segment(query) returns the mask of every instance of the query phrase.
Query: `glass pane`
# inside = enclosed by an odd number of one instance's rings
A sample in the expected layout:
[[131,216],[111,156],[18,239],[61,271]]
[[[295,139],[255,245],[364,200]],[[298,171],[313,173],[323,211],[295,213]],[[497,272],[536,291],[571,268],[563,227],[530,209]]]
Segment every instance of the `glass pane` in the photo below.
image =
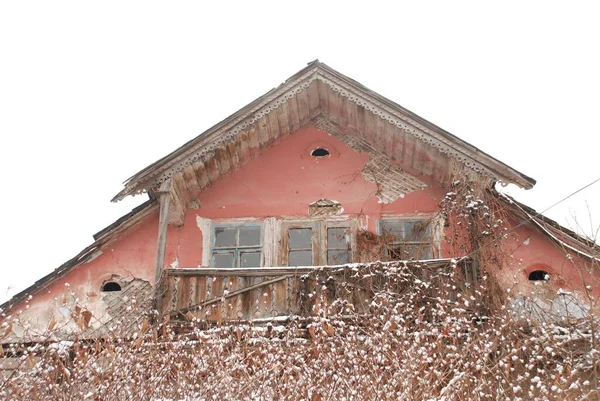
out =
[[399,244],[388,245],[387,251],[389,256],[390,261],[391,260],[406,260],[410,259],[410,257],[406,250],[404,246]]
[[240,255],[240,267],[260,267],[261,265],[261,254],[262,253],[254,251],[256,252],[241,252]]
[[432,259],[432,248],[430,244],[424,244],[418,244],[404,245],[405,252],[406,256],[405,259]]
[[328,260],[327,264],[330,265],[335,265],[346,264],[350,262],[350,252],[347,250],[329,250],[327,253]]
[[403,226],[401,222],[382,221],[380,226],[381,226],[382,235],[387,236],[391,236],[398,239],[403,239]]
[[235,247],[236,241],[237,228],[233,227],[215,227],[215,247]]
[[252,226],[250,227],[240,227],[239,232],[239,245],[242,246],[260,245],[261,241],[261,230],[259,226]]
[[327,228],[327,245],[328,249],[348,249],[349,235],[347,228]]
[[301,228],[299,229],[289,229],[289,249],[312,249],[312,228]]
[[405,239],[409,241],[426,241],[429,237],[429,222],[426,220],[409,220],[404,222],[405,234]]
[[293,251],[293,250],[289,252],[288,266],[313,266],[312,259],[312,251]]
[[232,253],[213,253],[213,260],[214,262],[213,267],[218,268],[230,268],[234,267],[233,262],[234,264],[234,254]]

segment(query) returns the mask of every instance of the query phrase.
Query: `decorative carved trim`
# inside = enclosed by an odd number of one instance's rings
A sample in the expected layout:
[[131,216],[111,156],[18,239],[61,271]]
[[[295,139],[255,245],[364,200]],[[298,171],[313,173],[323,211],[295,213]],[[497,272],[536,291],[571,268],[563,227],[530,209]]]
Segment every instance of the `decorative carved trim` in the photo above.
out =
[[165,171],[160,175],[154,179],[150,179],[149,185],[144,188],[138,188],[137,193],[145,192],[149,188],[156,188],[175,174],[181,171],[186,167],[191,166],[193,163],[213,154],[216,149],[232,140],[239,134],[248,128],[262,117],[274,111],[289,100],[308,88],[312,82],[317,79],[316,71],[311,71],[294,81],[283,85],[271,95],[267,97],[258,105],[256,109],[250,111],[251,117],[245,118],[241,117],[214,133],[214,139],[208,142],[203,144],[194,152],[187,156],[179,156],[185,158]]
[[[459,150],[451,140],[391,106],[379,100],[366,89],[357,88],[352,84],[328,71],[326,66],[317,63],[300,76],[289,80],[257,101],[256,106],[242,111],[230,122],[212,132],[205,133],[191,148],[156,168],[164,170],[156,175],[152,175],[152,167],[148,168],[147,176],[133,177],[126,184],[126,188],[117,195],[114,200],[119,200],[126,196],[155,190],[172,176],[195,162],[211,156],[219,148],[252,126],[256,121],[272,112],[306,89],[317,79],[342,96],[408,133],[423,142],[456,160],[476,172],[501,181],[507,181],[507,177],[500,176],[485,166],[477,152],[464,147]],[[527,187],[532,184],[525,179],[517,178],[519,185]],[[169,167],[166,163],[173,163]]]
[[321,70],[318,75],[318,80],[329,86],[335,92],[346,98],[352,102],[363,107],[375,115],[405,131],[407,133],[457,160],[479,173],[483,173],[491,176],[495,175],[478,162],[472,159],[476,156],[464,157],[463,153],[459,152],[444,138],[435,132],[407,116],[397,112],[390,107],[378,101],[374,98],[364,93],[359,93],[341,80],[334,77]]

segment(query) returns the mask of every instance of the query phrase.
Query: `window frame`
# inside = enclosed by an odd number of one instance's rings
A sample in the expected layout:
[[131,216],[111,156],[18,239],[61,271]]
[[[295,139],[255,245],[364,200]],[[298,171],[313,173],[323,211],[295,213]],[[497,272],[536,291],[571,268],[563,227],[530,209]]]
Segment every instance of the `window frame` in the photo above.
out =
[[[215,254],[224,254],[233,252],[234,256],[233,262],[233,266],[228,268],[249,268],[249,267],[240,267],[240,254],[246,250],[258,250],[260,254],[259,259],[260,261],[259,266],[251,266],[254,267],[261,267],[265,266],[265,256],[264,225],[262,222],[241,222],[237,223],[231,222],[226,223],[221,223],[211,224],[210,233],[210,266],[214,268],[218,268],[215,263]],[[236,245],[232,247],[215,248],[216,236],[216,228],[237,228],[236,239]],[[239,240],[239,230],[244,227],[259,227],[260,231],[259,238],[260,240],[258,245],[246,246],[241,246],[238,244]]]
[[358,223],[356,219],[306,219],[304,220],[283,220],[281,223],[280,238],[281,247],[278,253],[278,265],[283,266],[289,266],[289,229],[299,229],[312,228],[312,266],[326,266],[328,260],[327,228],[345,228],[349,230],[350,238],[349,244],[350,258],[349,264],[356,260],[356,235],[358,227]]
[[[401,223],[418,221],[428,223],[428,241],[394,241],[388,245],[429,245],[431,252],[431,258],[434,259],[438,257],[439,253],[439,247],[436,240],[437,236],[436,229],[436,222],[434,216],[392,216],[388,217],[383,217],[377,220],[377,235],[382,237],[384,233],[382,225],[386,223]],[[392,259],[388,253],[388,249],[386,247],[387,260],[411,260],[406,258],[398,259]],[[414,260],[426,260],[421,258],[420,258]],[[404,225],[402,230],[405,230]]]

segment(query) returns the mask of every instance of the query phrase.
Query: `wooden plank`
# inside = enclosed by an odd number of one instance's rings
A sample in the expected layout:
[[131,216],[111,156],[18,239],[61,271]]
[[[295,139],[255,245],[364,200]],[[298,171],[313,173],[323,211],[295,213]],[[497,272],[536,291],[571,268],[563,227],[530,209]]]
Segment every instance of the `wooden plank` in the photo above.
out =
[[423,173],[423,166],[422,164],[423,160],[423,156],[422,152],[424,151],[422,141],[415,138],[414,145],[413,158],[412,156],[411,168],[415,171],[421,173]]
[[220,177],[221,173],[220,173],[217,161],[214,155],[211,157],[204,163],[206,168],[207,175],[211,184],[214,184]]
[[197,161],[192,166],[195,172],[198,183],[198,186],[200,190],[204,189],[210,185],[210,181],[208,175],[206,171],[205,165],[201,161]]
[[[330,90],[329,86],[320,81],[316,81],[316,86],[320,108],[323,114],[328,115],[330,114],[329,100],[329,96]],[[311,117],[315,117],[314,116],[311,109]]]
[[354,133],[358,128],[358,123],[357,119],[358,111],[358,105],[352,101],[346,98],[345,101],[347,112],[347,131]]
[[313,118],[319,114],[321,110],[320,104],[319,91],[318,87],[321,83],[320,81],[316,80],[311,83],[307,89],[308,100],[309,110],[309,118]]
[[190,199],[196,199],[199,191],[200,190],[199,185],[195,171],[193,166],[188,166],[184,168],[183,175],[184,180],[187,191]]
[[154,277],[155,279],[154,284],[159,283],[164,269],[166,245],[167,237],[168,215],[171,198],[169,192],[165,191],[169,184],[168,184],[163,187],[161,186],[162,191],[160,193],[159,199],[160,205],[157,244],[157,251]]
[[287,102],[280,105],[277,109],[277,116],[279,125],[279,129],[280,137],[286,136],[290,134],[290,122],[288,116],[288,111]]
[[271,144],[279,137],[280,133],[280,129],[277,114],[278,113],[273,111],[267,115],[268,127],[269,127],[268,132],[269,130],[269,145]]
[[403,163],[405,140],[405,134],[404,130],[394,126],[395,146],[394,151],[394,155],[396,159],[399,163]]
[[262,116],[257,122],[257,129],[260,149],[261,148],[269,143],[270,139],[269,125],[269,121],[266,116]]
[[222,292],[222,277],[216,277],[215,284],[213,287],[213,295],[217,294],[217,295],[206,301],[196,305],[179,309],[177,312],[181,313],[185,313],[196,310],[218,303],[223,299],[230,299],[238,296],[244,293],[253,291],[277,282],[282,281],[287,279],[287,276],[283,276],[260,282],[260,283],[245,287],[241,289],[224,294]]
[[221,147],[217,148],[215,152],[215,156],[219,170],[222,176],[226,175],[232,170],[230,161],[229,160],[229,156],[227,151],[225,147],[221,146]]
[[365,131],[367,130],[366,123],[366,115],[371,113],[365,109],[364,106],[361,106],[357,105],[356,112],[357,129],[358,135],[364,137],[365,135]]
[[348,110],[349,104],[347,103],[351,103],[346,97],[342,96],[338,93],[339,97],[340,106],[339,115],[340,126],[342,127],[342,133],[347,133],[349,128],[349,121]]
[[250,131],[248,131],[249,145],[249,149],[253,159],[257,158],[260,154],[260,142],[258,130],[258,121]]
[[412,166],[413,162],[413,158],[415,150],[415,143],[416,139],[410,134],[405,132],[404,137],[404,144],[402,160],[404,165]]
[[177,299],[177,309],[184,307],[189,304],[190,284],[190,277],[182,277],[178,284],[178,293],[179,295]]
[[382,120],[380,116],[373,115],[374,121],[375,135],[374,139],[375,139],[376,148],[382,152],[386,148],[386,144],[384,131],[386,122]]
[[231,172],[235,171],[239,168],[241,164],[239,154],[235,144],[235,142],[229,142],[226,144],[226,148],[229,162],[230,162],[231,168]]
[[309,101],[307,88],[296,95],[297,104],[300,126],[307,124],[310,119]]
[[[345,265],[332,266],[328,266],[282,267],[262,267],[240,268],[185,268],[169,269],[165,270],[168,276],[186,276],[209,277],[223,277],[227,276],[246,277],[285,276],[300,276],[309,273],[322,272],[325,274],[332,274],[346,272],[351,268]],[[419,267],[426,266],[430,268],[438,268],[450,266],[453,259],[437,259],[425,262],[421,261],[407,261],[405,262],[408,267]]]
[[397,158],[395,154],[396,138],[395,132],[394,128],[396,127],[387,121],[383,120],[384,127],[383,132],[385,146],[384,150],[385,154],[393,160],[396,160]]
[[288,107],[288,114],[290,126],[290,132],[293,133],[301,127],[297,99],[297,95],[289,99],[287,103]]
[[342,126],[341,110],[342,106],[342,97],[336,92],[330,91],[328,96],[329,102],[329,116],[331,120],[335,122]]
[[243,165],[249,161],[253,159],[252,154],[250,148],[249,138],[249,134],[246,130],[238,136],[236,143],[236,149],[239,155],[240,164]]

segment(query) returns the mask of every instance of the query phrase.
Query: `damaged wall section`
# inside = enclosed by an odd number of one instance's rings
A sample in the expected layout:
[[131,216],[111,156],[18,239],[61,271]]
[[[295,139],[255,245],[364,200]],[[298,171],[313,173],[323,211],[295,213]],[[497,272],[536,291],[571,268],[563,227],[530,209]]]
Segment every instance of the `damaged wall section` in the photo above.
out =
[[409,174],[398,166],[392,164],[390,158],[382,152],[378,151],[369,144],[369,142],[354,135],[346,134],[341,134],[338,126],[325,117],[319,116],[313,120],[314,125],[320,130],[325,131],[334,136],[351,148],[357,152],[365,152],[369,154],[369,160],[362,169],[361,174],[367,181],[376,184],[379,188],[377,195],[381,202],[386,204],[391,203],[399,198],[403,198],[406,194],[420,190],[426,187],[426,184]]

